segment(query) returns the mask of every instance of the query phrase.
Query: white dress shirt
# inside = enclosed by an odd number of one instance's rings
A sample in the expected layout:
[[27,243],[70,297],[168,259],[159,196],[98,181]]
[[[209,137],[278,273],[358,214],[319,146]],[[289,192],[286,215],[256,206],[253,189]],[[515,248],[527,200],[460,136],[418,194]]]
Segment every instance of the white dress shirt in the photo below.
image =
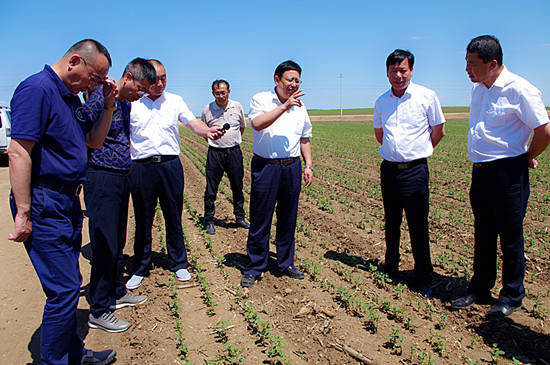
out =
[[379,154],[386,160],[394,162],[406,162],[429,157],[434,153],[430,135],[432,127],[446,122],[442,111],[440,103],[434,91],[411,82],[404,93],[400,98],[394,95],[391,88],[376,100],[373,117],[373,127],[383,129],[383,139]]
[[141,99],[132,103],[130,119],[130,152],[132,160],[147,158],[156,155],[179,155],[180,151],[179,136],[179,121],[185,125],[195,117],[181,97],[175,94],[164,92],[161,96],[154,101],[147,96],[142,97]]
[[221,127],[226,123],[230,124],[230,128],[219,140],[212,140],[208,139],[208,145],[219,148],[227,148],[239,145],[242,141],[240,128],[246,128],[246,121],[243,108],[240,103],[230,99],[226,108],[223,109],[214,101],[204,107],[202,114],[201,120],[210,127],[214,126]]
[[[304,103],[299,107],[295,106],[285,112],[272,124],[268,127],[260,131],[253,130],[253,153],[267,159],[296,157],[300,156],[300,138],[310,138],[312,135],[312,126]],[[282,104],[274,90],[255,94],[250,103],[249,119],[251,123],[254,118],[267,112],[271,111]]]
[[477,83],[473,85],[470,109],[470,127],[468,135],[468,157],[473,162],[486,162],[498,159],[517,156],[527,152],[527,144],[532,130],[549,122],[548,114],[543,102],[540,91],[526,80],[504,68],[491,87],[487,88],[483,83]]

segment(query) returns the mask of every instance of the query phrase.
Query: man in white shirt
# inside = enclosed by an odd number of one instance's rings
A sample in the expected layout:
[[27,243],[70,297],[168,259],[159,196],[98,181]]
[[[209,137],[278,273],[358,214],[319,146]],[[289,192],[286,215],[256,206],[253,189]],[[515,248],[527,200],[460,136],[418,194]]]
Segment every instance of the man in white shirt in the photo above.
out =
[[[546,149],[550,141],[550,125],[548,115],[539,90],[524,79],[508,71],[502,62],[503,56],[501,45],[495,37],[486,35],[474,38],[467,47],[466,60],[466,70],[473,84],[470,110],[470,127],[468,135],[468,155],[473,164],[470,197],[474,219],[475,238],[474,255],[474,272],[466,295],[453,301],[452,307],[458,309],[467,307],[474,303],[492,303],[491,291],[496,282],[497,240],[499,235],[503,257],[502,264],[502,288],[497,301],[486,316],[499,318],[507,316],[520,308],[525,292],[523,281],[525,269],[523,225],[529,194],[529,167],[537,169],[538,163],[535,158]],[[534,136],[528,148],[527,143],[532,132]]]
[[304,274],[294,266],[295,231],[302,172],[300,153],[303,157],[306,165],[302,173],[306,188],[312,183],[313,171],[310,141],[312,127],[305,107],[300,99],[304,94],[300,88],[301,67],[293,61],[285,61],[276,68],[274,78],[276,86],[273,91],[261,92],[253,96],[250,105],[249,119],[253,130],[253,150],[254,156],[251,162],[250,226],[247,244],[247,251],[249,262],[243,271],[241,286],[250,288],[267,268],[269,253],[269,243],[271,223],[276,204],[277,223],[275,244],[277,248],[277,267],[279,274],[289,276],[296,279],[304,279]]
[[226,171],[231,187],[236,225],[248,229],[250,225],[245,221],[243,186],[243,177],[244,173],[242,152],[239,146],[242,140],[242,135],[245,129],[246,123],[244,111],[240,103],[229,99],[230,91],[229,83],[225,80],[215,80],[212,84],[212,91],[215,101],[205,106],[200,119],[210,127],[214,126],[223,127],[226,123],[229,127],[224,137],[214,141],[208,140],[209,147],[206,164],[206,188],[204,196],[204,221],[205,229],[208,234],[215,234],[214,224],[215,202],[219,184]]
[[162,209],[166,230],[166,241],[170,270],[176,273],[178,280],[185,281],[190,279],[190,274],[187,269],[189,265],[184,242],[181,221],[183,202],[184,179],[182,166],[179,157],[180,152],[179,137],[179,122],[200,136],[210,139],[220,138],[225,132],[219,127],[209,127],[194,116],[180,96],[166,92],[166,70],[159,60],[149,60],[155,68],[158,81],[149,89],[149,94],[132,104],[130,119],[130,152],[132,161],[131,174],[131,190],[136,226],[134,248],[134,274],[126,284],[127,289],[135,289],[140,286],[144,276],[148,275],[151,264],[152,225],[158,200]]
[[408,51],[397,49],[388,56],[386,61],[387,75],[391,88],[377,99],[374,110],[373,123],[376,139],[381,145],[380,154],[384,159],[381,165],[381,185],[385,214],[385,225],[386,247],[385,261],[383,270],[391,276],[397,275],[400,257],[399,253],[400,229],[404,210],[407,217],[415,266],[415,279],[413,283],[424,296],[431,296],[431,275],[433,271],[430,255],[428,225],[429,203],[429,174],[427,158],[431,156],[434,148],[445,134],[445,120],[438,98],[432,90],[410,82],[413,75],[414,55]]

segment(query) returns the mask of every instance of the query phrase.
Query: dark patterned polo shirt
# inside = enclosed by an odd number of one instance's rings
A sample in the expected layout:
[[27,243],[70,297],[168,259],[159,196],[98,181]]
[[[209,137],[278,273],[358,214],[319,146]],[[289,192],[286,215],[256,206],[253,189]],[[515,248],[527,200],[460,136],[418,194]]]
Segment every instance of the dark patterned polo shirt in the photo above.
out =
[[[129,171],[131,161],[130,157],[129,138],[129,123],[131,103],[127,101],[121,102],[115,98],[115,103],[117,108],[113,115],[110,129],[101,148],[97,149],[88,149],[88,165],[93,167],[120,170],[125,172]],[[90,119],[95,122],[99,119],[104,108],[104,104],[103,91],[100,89],[93,93],[86,102],[84,108]]]

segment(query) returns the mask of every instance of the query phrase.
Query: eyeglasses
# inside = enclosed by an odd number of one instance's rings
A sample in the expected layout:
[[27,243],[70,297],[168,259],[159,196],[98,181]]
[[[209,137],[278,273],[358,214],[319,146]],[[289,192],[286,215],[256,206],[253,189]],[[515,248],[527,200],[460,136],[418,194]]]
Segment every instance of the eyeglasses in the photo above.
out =
[[292,78],[288,79],[287,78],[283,78],[286,82],[290,83],[294,83],[298,85],[302,84],[302,81],[296,78]]
[[79,57],[83,62],[86,67],[89,77],[90,81],[94,84],[104,84],[106,79],[106,77],[102,78],[98,76],[91,73],[88,67],[88,65],[86,61],[83,57],[79,56]]
[[[145,95],[148,91],[146,88],[140,85],[136,85],[135,79],[132,79],[132,81],[134,85],[137,89],[137,93],[140,97],[141,96]],[[132,76],[133,78],[133,75]]]

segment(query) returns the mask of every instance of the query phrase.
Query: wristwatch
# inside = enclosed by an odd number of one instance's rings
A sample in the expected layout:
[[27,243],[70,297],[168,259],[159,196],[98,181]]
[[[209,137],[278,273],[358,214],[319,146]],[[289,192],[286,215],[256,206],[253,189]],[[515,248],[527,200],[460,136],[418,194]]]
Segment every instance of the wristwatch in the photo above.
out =
[[112,112],[116,111],[117,107],[115,103],[113,103],[113,105],[109,107],[106,105],[104,105],[104,110],[107,110]]
[[313,171],[314,170],[313,166],[307,165],[306,164],[305,169],[309,169]]

